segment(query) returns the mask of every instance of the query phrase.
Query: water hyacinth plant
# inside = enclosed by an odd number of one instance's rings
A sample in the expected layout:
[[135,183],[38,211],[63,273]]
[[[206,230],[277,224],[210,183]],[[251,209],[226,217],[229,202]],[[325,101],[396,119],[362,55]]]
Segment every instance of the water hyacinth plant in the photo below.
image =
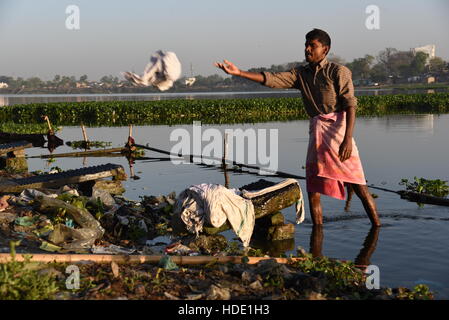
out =
[[[303,103],[300,98],[244,98],[240,99],[217,99],[140,101],[67,102],[49,103],[42,103],[8,106],[0,109],[0,122],[9,121],[18,124],[37,124],[42,122],[41,117],[44,114],[49,116],[55,125],[64,125],[77,126],[82,122],[89,126],[123,126],[131,124],[140,125],[165,125],[188,124],[195,120],[199,120],[207,124],[244,123],[251,123],[275,121],[288,121],[305,119],[309,118],[304,109]],[[379,116],[393,114],[435,113],[449,113],[449,93],[428,94],[365,96],[358,97],[358,105],[357,112],[358,116]]]
[[423,178],[417,178],[415,175],[413,183],[406,179],[401,179],[400,185],[404,185],[408,191],[427,194],[432,195],[438,197],[446,197],[449,193],[449,186],[447,185],[447,181],[443,181],[439,179],[432,180]]

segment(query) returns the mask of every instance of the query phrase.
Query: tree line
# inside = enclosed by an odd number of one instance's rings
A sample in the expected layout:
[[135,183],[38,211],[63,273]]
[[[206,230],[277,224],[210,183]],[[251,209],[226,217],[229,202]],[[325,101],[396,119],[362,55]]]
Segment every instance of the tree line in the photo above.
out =
[[[400,51],[394,48],[387,48],[378,53],[376,57],[369,55],[355,59],[347,64],[340,56],[330,53],[327,60],[346,65],[352,72],[355,84],[392,83],[400,83],[414,81],[426,75],[432,75],[440,81],[449,81],[449,63],[438,56],[430,59],[425,52]],[[156,88],[135,88],[125,80],[113,75],[104,76],[98,81],[89,80],[87,74],[79,77],[55,75],[53,79],[48,81],[42,80],[38,77],[32,77],[25,79],[21,77],[0,76],[0,82],[8,85],[0,88],[0,92],[12,93],[37,92],[72,93],[83,92],[87,93],[110,92],[126,93],[131,92],[157,92]],[[224,90],[257,89],[262,87],[250,81],[239,77],[224,77],[217,74],[207,76],[195,75],[196,82],[189,88],[185,83],[185,78],[178,79],[170,91],[212,90]],[[305,60],[266,67],[260,67],[248,69],[253,72],[278,72],[287,71],[298,66],[307,64]]]

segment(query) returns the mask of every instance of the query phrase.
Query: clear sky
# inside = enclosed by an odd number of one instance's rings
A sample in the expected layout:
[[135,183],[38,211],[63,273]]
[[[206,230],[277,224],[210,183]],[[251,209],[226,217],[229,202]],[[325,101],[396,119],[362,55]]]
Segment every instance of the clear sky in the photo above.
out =
[[[0,75],[28,77],[35,76],[48,80],[53,78],[55,74],[80,76],[86,73],[91,80],[97,80],[104,75],[120,76],[121,71],[133,70],[140,73],[148,62],[151,54],[159,49],[175,51],[182,63],[184,75],[190,75],[190,63],[194,64],[194,74],[208,75],[222,72],[213,66],[214,61],[227,58],[243,69],[303,60],[304,35],[314,27],[326,30],[331,36],[333,43],[331,51],[348,61],[369,54],[375,55],[386,47],[392,47],[403,50],[428,44],[436,44],[436,55],[449,61],[449,0],[339,0],[306,1],[294,0],[229,0],[225,1],[205,0],[131,0],[127,1],[111,0],[0,0]],[[66,29],[66,9],[67,5],[77,5],[80,10],[80,30],[70,30]],[[380,10],[380,30],[368,30],[365,25],[368,14],[364,12],[368,5],[377,5]]]

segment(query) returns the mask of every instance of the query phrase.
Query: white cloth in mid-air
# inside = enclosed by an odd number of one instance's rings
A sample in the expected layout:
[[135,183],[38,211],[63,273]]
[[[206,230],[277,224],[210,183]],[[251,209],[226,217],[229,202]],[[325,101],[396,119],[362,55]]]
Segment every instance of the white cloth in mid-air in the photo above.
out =
[[175,53],[170,51],[164,52],[160,50],[151,56],[150,63],[146,67],[142,76],[136,74],[131,72],[123,72],[123,76],[129,81],[136,85],[144,86],[148,86],[152,85],[163,91],[167,90],[172,87],[174,82],[181,76],[181,64]]

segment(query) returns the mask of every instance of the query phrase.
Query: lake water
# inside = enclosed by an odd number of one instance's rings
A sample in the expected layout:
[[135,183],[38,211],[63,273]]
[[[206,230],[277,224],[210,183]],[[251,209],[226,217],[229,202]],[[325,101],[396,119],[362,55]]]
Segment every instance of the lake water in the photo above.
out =
[[[417,204],[403,200],[396,194],[370,189],[379,196],[376,200],[383,227],[372,231],[369,221],[358,198],[354,196],[349,213],[344,211],[345,202],[322,196],[325,223],[322,235],[317,229],[313,230],[306,200],[306,221],[297,226],[294,240],[279,242],[280,249],[288,253],[295,253],[297,246],[331,257],[377,265],[380,270],[380,286],[401,286],[412,287],[420,283],[428,284],[437,294],[437,298],[449,299],[449,276],[448,272],[449,258],[449,208],[429,205],[420,208]],[[449,114],[439,115],[405,115],[374,118],[357,118],[355,135],[368,183],[395,190],[403,188],[398,184],[402,178],[411,179],[415,176],[436,179],[449,180],[449,169],[447,141],[449,134]],[[225,184],[225,179],[222,171],[193,164],[174,165],[169,161],[139,160],[134,165],[135,173],[142,179],[136,180],[128,179],[125,183],[127,198],[139,200],[139,196],[166,194],[174,190],[177,194],[192,184],[208,183]],[[304,168],[308,139],[308,121],[293,121],[235,125],[202,125],[202,131],[216,127],[221,133],[226,129],[278,129],[278,166],[281,171],[304,176]],[[176,126],[137,126],[133,131],[136,142],[169,151],[176,144],[168,139],[173,130],[182,128],[192,134],[192,125]],[[123,158],[57,158],[55,162],[49,164],[43,159],[28,159],[29,171],[57,166],[63,169],[71,169],[111,162],[123,165],[129,174],[128,162]],[[112,147],[123,146],[127,138],[128,127],[105,127],[101,128],[86,128],[90,140],[112,141]],[[245,173],[230,173],[230,187],[238,187],[260,179],[256,175]],[[66,141],[82,140],[82,133],[79,127],[64,127],[57,135]],[[41,148],[27,149],[27,155],[49,154],[48,150]],[[287,221],[294,222],[294,208],[283,209]],[[54,153],[71,152],[71,148],[63,146],[56,149]],[[148,150],[145,157],[167,157]],[[306,189],[305,180],[299,180],[304,193]],[[283,179],[272,177],[264,178],[276,182]],[[230,231],[223,233],[229,238],[235,238]],[[264,245],[259,242],[253,240],[253,245]]]
[[[40,103],[63,102],[103,101],[147,101],[156,100],[179,99],[216,99],[239,98],[279,97],[300,97],[299,91],[295,89],[284,90],[268,89],[264,91],[238,92],[195,92],[173,93],[155,93],[133,94],[124,94],[120,93],[116,94],[4,94],[0,94],[0,106],[4,106],[18,104]],[[356,96],[363,95],[406,94],[423,93],[448,92],[446,89],[421,89],[403,90],[379,88],[358,89],[356,88],[355,92]]]

